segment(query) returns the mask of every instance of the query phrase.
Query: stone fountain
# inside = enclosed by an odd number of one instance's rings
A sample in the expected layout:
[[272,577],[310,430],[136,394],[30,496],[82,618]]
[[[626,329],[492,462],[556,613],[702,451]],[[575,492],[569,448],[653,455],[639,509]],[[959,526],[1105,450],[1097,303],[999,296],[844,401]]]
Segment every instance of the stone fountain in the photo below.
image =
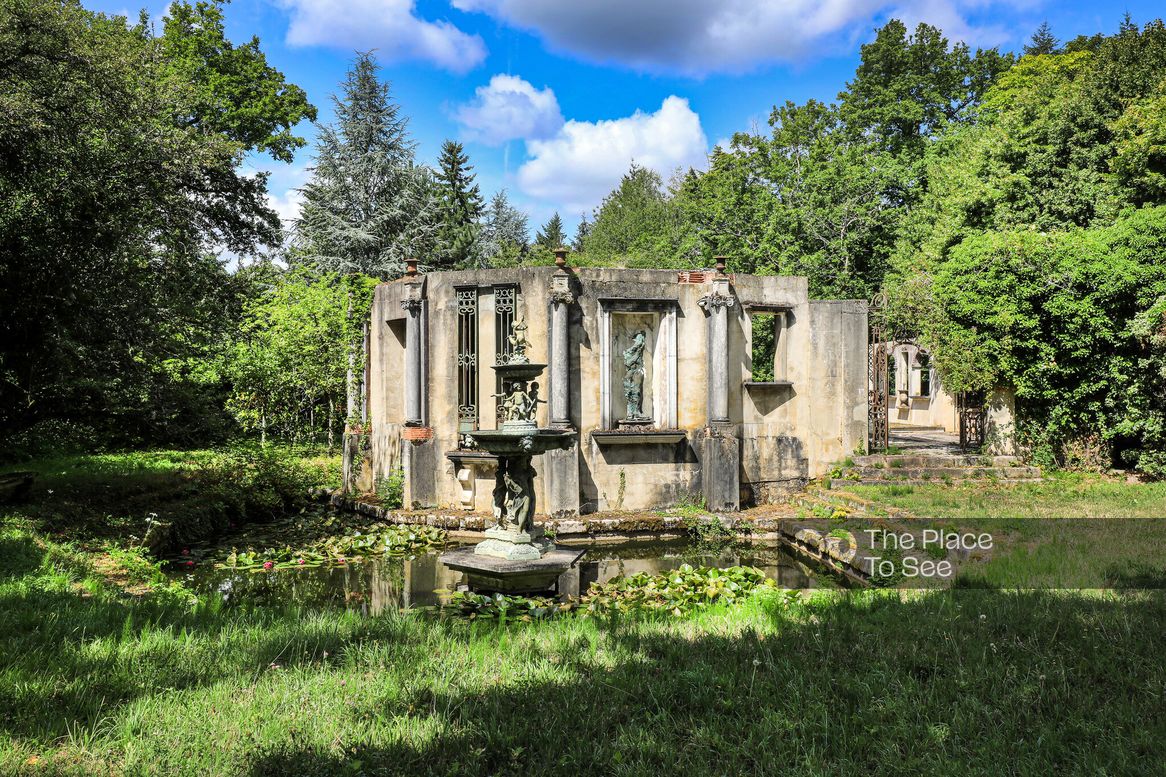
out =
[[493,367],[501,379],[503,391],[499,396],[501,425],[498,429],[473,431],[466,434],[475,446],[498,456],[492,507],[497,525],[485,531],[486,539],[472,548],[465,548],[445,553],[440,560],[449,568],[468,573],[471,588],[512,593],[549,590],[556,579],[582,556],[585,551],[557,547],[544,536],[543,529],[534,525],[536,503],[535,478],[532,457],[550,450],[570,447],[573,431],[538,427],[535,418],[538,405],[545,402],[539,398],[539,385],[536,381],[547,365],[529,361],[525,319],[516,318],[509,336],[510,353],[507,362]]

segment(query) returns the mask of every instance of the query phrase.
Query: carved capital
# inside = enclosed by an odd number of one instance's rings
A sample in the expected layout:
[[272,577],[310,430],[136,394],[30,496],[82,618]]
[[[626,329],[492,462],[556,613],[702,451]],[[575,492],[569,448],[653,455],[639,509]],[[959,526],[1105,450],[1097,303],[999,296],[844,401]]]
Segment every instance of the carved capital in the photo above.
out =
[[721,308],[732,308],[735,304],[735,300],[730,296],[719,294],[707,294],[699,299],[698,303],[706,313],[711,314]]
[[575,296],[570,291],[562,290],[551,291],[549,296],[553,304],[559,304],[570,305],[575,302]]
[[417,298],[406,298],[401,301],[401,307],[407,312],[412,313],[420,311],[422,304],[422,300]]

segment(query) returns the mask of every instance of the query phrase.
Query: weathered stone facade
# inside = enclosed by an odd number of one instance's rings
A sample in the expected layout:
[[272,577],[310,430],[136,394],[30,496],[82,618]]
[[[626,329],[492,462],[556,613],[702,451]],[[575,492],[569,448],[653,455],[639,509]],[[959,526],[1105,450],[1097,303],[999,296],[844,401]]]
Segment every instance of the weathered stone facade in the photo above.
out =
[[[702,499],[710,509],[727,510],[771,500],[778,494],[826,472],[830,464],[864,447],[866,436],[867,309],[864,301],[810,301],[804,277],[727,276],[717,272],[539,267],[438,273],[407,277],[377,288],[371,319],[368,394],[374,470],[378,478],[403,468],[406,506],[490,510],[494,478],[494,457],[465,448],[464,431],[499,427],[494,395],[499,391],[492,365],[507,356],[506,332],[516,316],[526,318],[529,359],[549,365],[536,418],[538,425],[575,430],[574,446],[535,457],[540,511],[559,518],[602,510],[652,509]],[[773,381],[752,382],[752,314],[777,314]],[[643,417],[625,418],[629,407]]]

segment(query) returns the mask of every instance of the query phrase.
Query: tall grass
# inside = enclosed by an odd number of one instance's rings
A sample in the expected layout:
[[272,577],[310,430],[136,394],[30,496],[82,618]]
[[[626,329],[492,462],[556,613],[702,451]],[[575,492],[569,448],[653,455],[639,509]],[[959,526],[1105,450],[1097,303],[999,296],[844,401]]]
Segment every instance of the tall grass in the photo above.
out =
[[779,593],[677,619],[569,619],[504,626],[399,613],[364,619],[352,613],[166,605],[151,598],[129,599],[101,585],[74,553],[10,524],[0,542],[0,773],[276,775],[393,774],[729,774],[752,773],[1116,774],[1151,773],[1166,757],[1162,734],[1166,673],[1161,657],[1166,601],[1159,593],[1107,594],[975,590],[909,594],[828,592],[793,603]]

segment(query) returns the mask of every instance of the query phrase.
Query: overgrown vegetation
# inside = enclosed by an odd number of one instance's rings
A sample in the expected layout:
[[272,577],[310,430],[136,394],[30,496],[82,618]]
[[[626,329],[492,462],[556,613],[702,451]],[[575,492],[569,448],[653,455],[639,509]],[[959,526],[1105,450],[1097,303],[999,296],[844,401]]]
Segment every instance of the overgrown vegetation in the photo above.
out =
[[[93,573],[74,550],[6,522],[0,540],[0,772],[8,774],[168,773],[333,774],[559,773],[572,767],[594,772],[700,774],[749,771],[777,761],[840,772],[877,771],[890,760],[912,772],[932,772],[937,762],[959,760],[963,773],[1153,771],[1166,755],[1153,726],[1165,681],[1157,637],[1166,627],[1166,601],[1159,593],[1113,594],[959,591],[913,595],[828,592],[804,598],[776,591],[699,609],[684,617],[561,618],[524,624],[389,615],[365,619],[355,612],[192,606],[150,596],[126,599]],[[1082,693],[1082,688],[1131,688],[1129,693]],[[842,672],[842,665],[862,665],[862,672]]]

